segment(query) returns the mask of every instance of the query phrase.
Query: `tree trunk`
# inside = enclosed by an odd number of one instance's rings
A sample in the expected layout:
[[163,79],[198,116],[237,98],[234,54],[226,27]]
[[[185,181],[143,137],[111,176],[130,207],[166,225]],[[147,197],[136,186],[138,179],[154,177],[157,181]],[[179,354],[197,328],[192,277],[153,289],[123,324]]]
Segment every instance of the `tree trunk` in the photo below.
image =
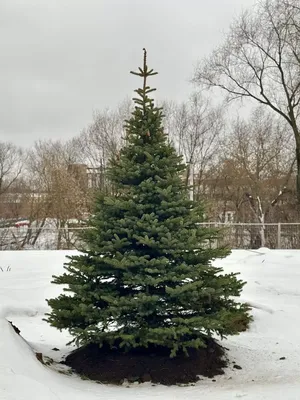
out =
[[293,131],[295,139],[296,145],[296,162],[297,166],[296,185],[296,191],[297,201],[300,206],[300,132],[299,132],[295,116],[292,112],[289,113],[291,120],[291,124]]
[[264,216],[260,217],[261,226],[260,229],[260,235],[261,247],[266,247],[266,242],[265,231]]
[[298,204],[300,204],[300,141],[299,138],[296,142],[296,156],[297,168],[296,185],[296,191]]

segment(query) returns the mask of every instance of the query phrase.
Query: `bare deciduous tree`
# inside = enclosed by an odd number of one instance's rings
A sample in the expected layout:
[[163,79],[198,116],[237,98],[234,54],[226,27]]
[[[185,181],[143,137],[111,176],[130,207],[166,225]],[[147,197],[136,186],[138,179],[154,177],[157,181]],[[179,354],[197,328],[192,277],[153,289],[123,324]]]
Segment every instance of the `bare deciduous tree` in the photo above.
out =
[[10,188],[19,178],[22,171],[23,163],[23,153],[21,149],[13,144],[9,143],[1,142],[0,145],[0,195],[7,192]]
[[100,111],[96,111],[93,116],[93,121],[83,130],[78,138],[76,137],[77,145],[81,150],[82,160],[92,167],[97,168],[101,167],[105,169],[108,161],[119,149],[122,143],[123,130],[124,121],[130,113],[130,105],[129,101],[125,101],[119,105],[116,110],[110,110],[108,109]]
[[212,106],[210,102],[199,93],[195,92],[190,97],[188,101],[178,104],[171,102],[166,103],[164,109],[167,110],[165,118],[165,122],[170,138],[177,149],[178,153],[183,155],[186,163],[189,165],[186,178],[186,183],[189,183],[191,173],[194,177],[195,190],[198,191],[207,173],[216,162],[218,145],[224,125],[223,114],[221,108]]
[[[71,219],[81,220],[84,216],[88,209],[89,195],[87,183],[86,166],[78,163],[79,154],[73,142],[62,143],[59,141],[38,141],[35,145],[29,152],[27,164],[27,177],[30,182],[31,190],[29,202],[29,218],[30,222],[35,229],[29,229],[28,233],[31,244],[34,244],[44,227],[47,220],[52,222],[58,230],[57,242],[56,247],[60,248],[62,244],[62,234],[67,240],[68,227]],[[30,234],[34,231],[34,237]]]
[[300,203],[300,127],[299,123],[300,103],[300,12],[298,0],[263,0],[250,12],[245,12],[232,26],[224,44],[213,52],[211,56],[202,62],[196,70],[194,78],[194,82],[207,88],[217,87],[223,89],[227,94],[227,100],[248,98],[268,107],[283,118],[289,125],[294,137],[296,145],[297,183],[297,198]]
[[[264,246],[266,242],[265,235],[265,223],[272,221],[280,221],[284,220],[290,198],[288,194],[291,186],[291,178],[295,162],[294,152],[291,145],[292,139],[286,132],[286,123],[273,118],[262,108],[260,107],[253,112],[248,121],[237,119],[232,126],[232,130],[224,140],[222,148],[224,162],[222,167],[219,171],[219,182],[218,187],[222,188],[221,201],[224,205],[224,211],[228,206],[234,209],[236,222],[253,222],[261,224],[259,235],[260,244]],[[284,198],[284,205],[279,203]]]

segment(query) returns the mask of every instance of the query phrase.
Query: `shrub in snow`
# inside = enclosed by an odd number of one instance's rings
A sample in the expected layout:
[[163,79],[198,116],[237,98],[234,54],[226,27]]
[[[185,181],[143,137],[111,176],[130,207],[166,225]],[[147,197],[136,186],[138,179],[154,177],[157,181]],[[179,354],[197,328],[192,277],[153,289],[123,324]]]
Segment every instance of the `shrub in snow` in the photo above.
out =
[[0,271],[3,272],[10,272],[11,271],[11,267],[9,266],[5,267],[0,267]]

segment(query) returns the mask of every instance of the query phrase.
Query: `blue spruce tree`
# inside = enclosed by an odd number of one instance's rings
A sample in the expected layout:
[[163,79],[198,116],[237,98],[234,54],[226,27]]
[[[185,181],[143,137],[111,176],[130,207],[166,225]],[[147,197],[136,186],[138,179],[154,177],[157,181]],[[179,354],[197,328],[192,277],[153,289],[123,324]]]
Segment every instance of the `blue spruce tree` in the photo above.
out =
[[150,93],[155,91],[147,85],[147,79],[157,73],[147,67],[145,50],[143,67],[133,74],[142,78],[143,86],[136,90],[135,107],[131,117],[126,123],[126,141],[118,156],[111,160],[109,175],[115,194],[108,196],[98,195],[94,214],[90,221],[91,229],[84,234],[84,245],[79,255],[72,256],[65,266],[66,273],[54,277],[54,283],[67,286],[58,298],[47,300],[52,310],[47,316],[48,323],[59,329],[68,329],[77,344],[83,346],[91,343],[121,348],[127,351],[137,347],[162,346],[169,349],[171,358],[179,352],[188,353],[188,349],[204,347],[214,333],[222,337],[238,333],[249,319],[247,306],[237,302],[232,298],[239,296],[244,284],[235,274],[223,274],[221,268],[212,267],[212,260],[228,255],[229,251],[223,248],[210,249],[206,243],[217,236],[215,231],[200,225],[203,220],[203,207],[189,200],[183,177],[186,167],[167,138],[162,126],[163,114],[161,108],[156,107]]

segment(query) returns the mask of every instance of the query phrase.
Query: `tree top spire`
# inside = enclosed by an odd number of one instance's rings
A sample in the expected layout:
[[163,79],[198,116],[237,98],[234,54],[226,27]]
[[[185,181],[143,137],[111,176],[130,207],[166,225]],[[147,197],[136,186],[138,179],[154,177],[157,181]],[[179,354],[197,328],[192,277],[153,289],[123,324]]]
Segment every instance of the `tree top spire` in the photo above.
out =
[[130,71],[131,74],[136,75],[143,78],[143,87],[136,90],[135,91],[141,98],[142,99],[137,98],[133,98],[136,104],[143,107],[144,111],[145,111],[146,106],[153,103],[153,100],[148,97],[148,94],[157,90],[154,88],[150,88],[147,84],[147,79],[150,75],[151,76],[159,74],[152,69],[149,70],[147,64],[147,52],[145,48],[143,48],[143,67],[138,67],[139,72]]
[[136,75],[141,77],[146,78],[149,76],[156,75],[159,73],[154,71],[153,69],[149,70],[148,71],[147,60],[147,51],[144,47],[143,49],[143,54],[144,52],[143,59],[143,68],[138,67],[139,71],[139,72],[130,71],[131,74]]
[[144,47],[143,49],[144,55],[144,62],[143,67],[144,65],[144,70],[146,70],[147,66],[147,51]]

